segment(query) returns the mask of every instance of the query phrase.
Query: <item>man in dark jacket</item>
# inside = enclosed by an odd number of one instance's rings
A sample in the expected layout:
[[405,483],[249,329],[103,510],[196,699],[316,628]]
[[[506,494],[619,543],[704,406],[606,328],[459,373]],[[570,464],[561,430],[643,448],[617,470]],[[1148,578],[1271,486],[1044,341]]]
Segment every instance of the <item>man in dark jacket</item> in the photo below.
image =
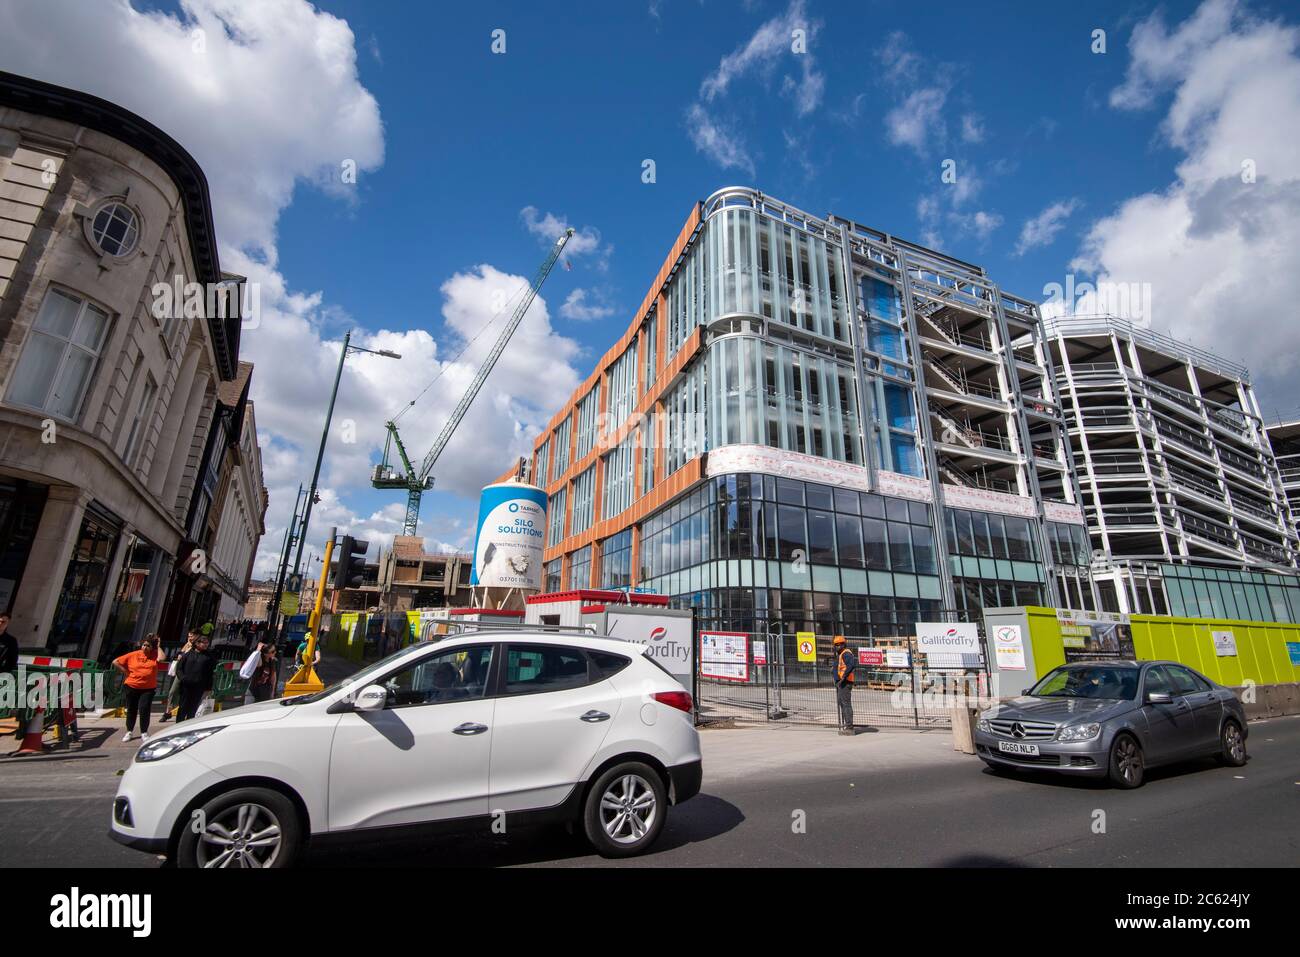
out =
[[[10,616],[6,613],[0,613],[0,675],[6,674],[13,675],[9,680],[14,682],[14,693],[16,698],[19,691],[17,684],[17,673],[19,654],[19,648],[16,639],[7,631],[10,620]],[[19,722],[14,737],[22,738],[25,733],[27,713],[26,709],[17,709],[16,716]]]
[[201,634],[194,637],[192,648],[177,662],[176,679],[179,686],[179,704],[177,716],[178,722],[194,717],[204,694],[212,689],[217,659],[209,652],[209,638]]
[[0,673],[13,673],[17,672],[19,649],[16,639],[7,632],[11,617],[6,613],[0,613]]

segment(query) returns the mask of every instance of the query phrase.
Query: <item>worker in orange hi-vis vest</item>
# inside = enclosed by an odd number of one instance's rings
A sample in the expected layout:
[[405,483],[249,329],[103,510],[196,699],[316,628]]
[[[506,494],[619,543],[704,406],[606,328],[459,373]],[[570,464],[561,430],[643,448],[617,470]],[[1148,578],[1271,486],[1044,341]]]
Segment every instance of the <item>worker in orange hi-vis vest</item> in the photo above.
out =
[[856,662],[853,651],[847,647],[844,635],[834,635],[832,645],[835,652],[835,676],[836,694],[839,717],[839,734],[852,736],[855,732],[851,694],[855,679]]

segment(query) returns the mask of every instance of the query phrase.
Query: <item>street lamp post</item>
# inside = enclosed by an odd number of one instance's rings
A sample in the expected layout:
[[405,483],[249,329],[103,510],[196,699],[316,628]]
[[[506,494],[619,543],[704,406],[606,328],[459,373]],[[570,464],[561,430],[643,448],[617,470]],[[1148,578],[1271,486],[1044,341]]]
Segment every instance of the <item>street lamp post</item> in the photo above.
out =
[[294,564],[294,574],[299,573],[303,548],[307,535],[313,505],[318,499],[317,491],[319,477],[344,364],[349,353],[353,352],[373,354],[390,358],[401,359],[400,354],[387,350],[371,350],[350,344],[351,330],[349,330],[344,339],[317,456],[312,480],[306,503]]
[[299,515],[303,494],[301,483],[298,489],[292,518],[286,529],[285,538],[279,563],[275,589],[272,596],[272,604],[268,610],[267,633],[270,640],[276,640],[279,615],[279,606],[284,589],[289,557],[295,543],[295,536],[299,531]]

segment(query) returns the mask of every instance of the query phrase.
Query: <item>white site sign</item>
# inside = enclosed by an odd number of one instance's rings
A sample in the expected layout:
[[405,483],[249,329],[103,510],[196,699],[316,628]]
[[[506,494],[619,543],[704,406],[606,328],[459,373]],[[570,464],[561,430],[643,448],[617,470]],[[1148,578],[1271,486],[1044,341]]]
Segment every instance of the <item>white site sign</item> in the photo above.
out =
[[692,688],[694,662],[693,619],[688,615],[659,615],[643,613],[621,614],[612,607],[608,607],[605,626],[610,637],[641,643],[647,646],[649,656],[664,668],[688,690]]
[[1021,627],[1017,625],[999,625],[993,629],[993,641],[996,664],[999,670],[1014,671],[1026,671],[1025,657]]
[[941,653],[978,654],[980,650],[977,625],[973,623],[943,623],[917,622],[917,649],[923,653]]
[[1237,656],[1238,652],[1234,633],[1231,631],[1213,631],[1212,635],[1216,656]]

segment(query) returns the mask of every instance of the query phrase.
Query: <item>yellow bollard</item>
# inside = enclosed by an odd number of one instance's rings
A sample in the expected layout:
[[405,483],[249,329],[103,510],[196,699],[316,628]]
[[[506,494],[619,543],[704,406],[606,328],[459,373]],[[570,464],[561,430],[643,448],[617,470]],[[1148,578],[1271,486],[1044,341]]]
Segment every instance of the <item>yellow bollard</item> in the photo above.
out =
[[314,609],[308,623],[308,643],[303,664],[285,686],[284,697],[298,696],[323,690],[324,686],[316,674],[313,665],[317,643],[317,632],[320,619],[326,577],[328,573],[334,544],[333,532],[324,553],[321,572],[317,587]]

